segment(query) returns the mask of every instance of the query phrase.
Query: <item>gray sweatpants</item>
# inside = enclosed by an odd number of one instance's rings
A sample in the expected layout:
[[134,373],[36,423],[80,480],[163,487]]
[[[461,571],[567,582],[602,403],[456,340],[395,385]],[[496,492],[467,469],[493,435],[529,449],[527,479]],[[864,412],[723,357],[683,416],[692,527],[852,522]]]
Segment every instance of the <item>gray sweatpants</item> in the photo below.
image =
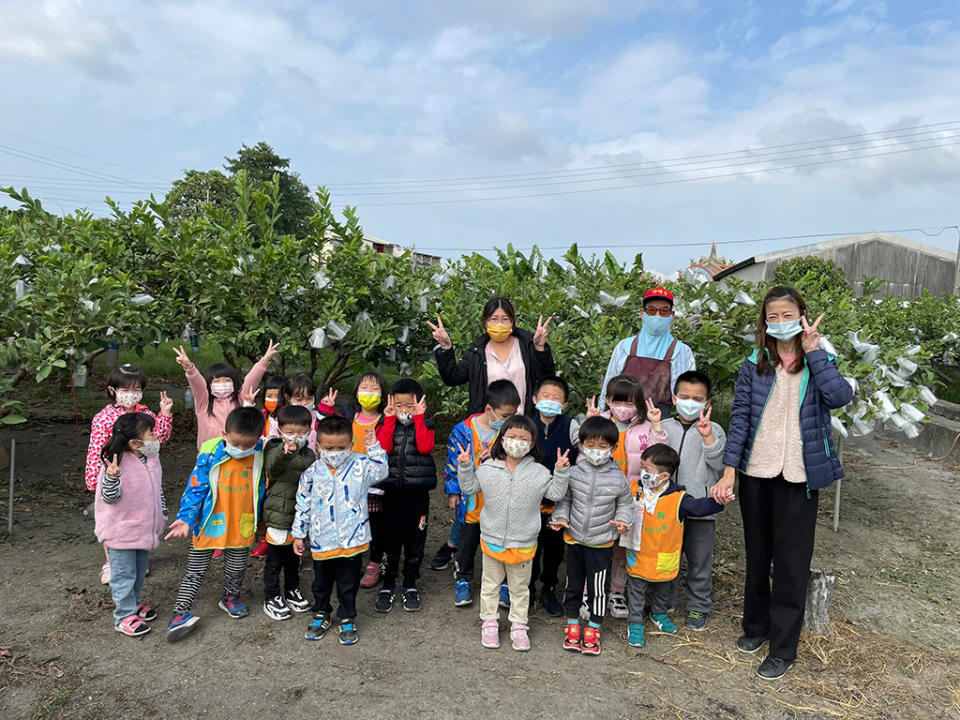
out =
[[696,611],[708,614],[712,609],[712,568],[716,521],[688,518],[684,523],[684,533],[682,551],[686,557],[687,565],[685,580],[687,603],[687,611]]
[[632,624],[642,624],[644,619],[644,610],[646,606],[646,597],[648,588],[650,592],[650,611],[651,615],[667,614],[673,581],[654,582],[628,575],[627,582],[628,622]]

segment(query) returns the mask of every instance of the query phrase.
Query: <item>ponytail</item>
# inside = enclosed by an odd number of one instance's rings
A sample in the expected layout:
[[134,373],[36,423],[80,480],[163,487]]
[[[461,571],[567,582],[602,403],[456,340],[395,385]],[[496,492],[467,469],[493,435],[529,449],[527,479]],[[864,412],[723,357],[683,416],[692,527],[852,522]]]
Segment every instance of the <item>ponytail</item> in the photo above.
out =
[[101,458],[104,463],[110,463],[115,455],[119,463],[128,447],[129,440],[139,440],[143,433],[154,428],[155,422],[153,418],[145,413],[134,412],[120,415],[114,423],[111,436],[101,451]]

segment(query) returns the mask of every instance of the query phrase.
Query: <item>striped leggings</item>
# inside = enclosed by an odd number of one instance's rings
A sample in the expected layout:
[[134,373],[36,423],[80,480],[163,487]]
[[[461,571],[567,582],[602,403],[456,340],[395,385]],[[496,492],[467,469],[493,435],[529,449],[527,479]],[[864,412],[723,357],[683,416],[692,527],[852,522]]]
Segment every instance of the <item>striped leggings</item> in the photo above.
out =
[[[187,557],[187,570],[182,580],[174,606],[174,612],[189,612],[209,567],[214,551],[213,549],[198,549],[191,547]],[[241,591],[250,550],[250,547],[225,549],[223,552],[224,574],[223,595],[239,595]]]

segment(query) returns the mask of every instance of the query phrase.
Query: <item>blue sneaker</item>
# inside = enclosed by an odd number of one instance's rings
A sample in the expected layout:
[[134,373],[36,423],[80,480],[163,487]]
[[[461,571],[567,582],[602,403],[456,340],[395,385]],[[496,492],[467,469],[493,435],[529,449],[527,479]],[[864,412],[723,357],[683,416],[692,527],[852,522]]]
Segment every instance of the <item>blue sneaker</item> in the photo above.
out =
[[167,630],[166,637],[168,642],[173,643],[182,639],[192,631],[200,618],[187,612],[176,612],[172,617]]
[[630,623],[628,627],[628,644],[634,647],[644,647],[645,643],[644,636],[644,627],[642,623]]
[[345,645],[352,645],[357,643],[359,638],[356,628],[352,621],[342,621],[337,630],[340,644]]
[[666,614],[657,614],[655,615],[651,615],[651,619],[656,626],[664,633],[673,634],[677,633],[677,627]]
[[305,639],[313,641],[321,640],[331,625],[331,620],[329,615],[323,612],[314,612],[312,620],[305,633]]
[[499,596],[499,605],[501,608],[510,609],[510,598],[509,589],[507,583],[503,582],[500,587]]
[[231,618],[238,619],[246,617],[248,614],[247,606],[243,603],[239,594],[235,595],[226,595],[222,597],[219,603],[219,608],[228,614]]
[[455,588],[455,607],[462,607],[471,605],[473,601],[470,583],[466,580],[461,579],[456,581]]

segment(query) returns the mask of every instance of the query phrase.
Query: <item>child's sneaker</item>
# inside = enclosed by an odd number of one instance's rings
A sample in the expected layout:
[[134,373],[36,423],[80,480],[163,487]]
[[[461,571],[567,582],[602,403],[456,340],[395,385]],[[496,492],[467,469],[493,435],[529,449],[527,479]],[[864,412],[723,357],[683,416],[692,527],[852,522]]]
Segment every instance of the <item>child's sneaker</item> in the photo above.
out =
[[417,588],[407,588],[402,590],[402,597],[403,609],[408,612],[419,612],[421,609],[421,602]]
[[286,604],[293,612],[300,613],[306,612],[310,610],[311,604],[303,597],[299,588],[294,588],[294,589],[286,591],[285,598]]
[[697,611],[688,611],[685,623],[686,628],[696,631],[701,631],[705,629],[707,623],[708,613],[705,613]]
[[457,548],[453,548],[445,541],[440,547],[431,561],[430,564],[431,569],[439,571],[448,568],[453,560],[457,552]]
[[239,594],[233,595],[224,595],[221,599],[218,606],[232,618],[237,619],[244,618],[249,614],[246,605],[243,603]]
[[500,647],[499,630],[499,624],[497,620],[484,620],[482,624],[481,635],[481,641],[484,648],[495,649]]
[[374,608],[376,612],[383,613],[387,613],[392,609],[396,595],[396,589],[386,589],[384,588],[379,591],[376,599]]
[[620,593],[611,593],[608,604],[608,611],[611,616],[618,619],[623,619],[627,618],[629,614],[627,602],[625,596]]
[[109,585],[111,578],[111,572],[109,560],[102,565],[100,573],[100,583],[104,585]]
[[462,607],[471,605],[473,601],[470,582],[466,580],[462,579],[456,581],[455,588],[455,606]]
[[677,627],[666,614],[657,614],[655,615],[651,615],[652,622],[663,632],[669,634],[675,634],[677,631]]
[[509,588],[506,582],[501,584],[499,592],[499,607],[506,609],[510,609],[510,597]]
[[583,629],[583,635],[581,645],[581,653],[591,655],[599,655],[601,652],[601,636],[600,629],[589,625]]
[[267,553],[268,543],[265,537],[261,538],[259,542],[251,552],[251,556],[257,558],[264,558]]
[[365,569],[364,573],[360,582],[360,587],[367,589],[374,587],[379,582],[381,573],[381,564],[374,562],[368,562]]
[[580,652],[581,648],[581,628],[579,623],[567,623],[565,630],[565,634],[562,646],[565,650]]
[[644,627],[642,623],[630,623],[628,627],[628,644],[634,647],[644,647],[645,643],[644,634]]
[[530,640],[528,634],[529,626],[522,623],[511,623],[510,635],[513,649],[517,651],[525,652],[530,650],[531,646]]
[[135,613],[119,621],[119,623],[114,626],[117,631],[129,636],[134,637],[144,635],[150,631],[150,627],[140,618]]
[[563,614],[563,606],[557,598],[552,587],[544,587],[540,594],[540,602],[545,611],[552,617],[561,617]]
[[278,595],[265,601],[263,606],[264,612],[267,616],[274,620],[283,621],[292,618],[292,612],[285,601],[283,597]]
[[137,606],[137,616],[144,621],[149,622],[157,619],[158,615],[155,609],[142,603]]
[[193,631],[194,627],[200,618],[187,612],[175,612],[170,621],[166,634],[167,641],[171,643],[177,642]]
[[306,640],[316,641],[321,640],[331,625],[331,619],[326,613],[320,612],[314,612],[312,620],[307,629],[304,636]]
[[359,638],[358,633],[352,621],[341,621],[337,631],[340,644],[343,645],[352,645],[357,643]]

